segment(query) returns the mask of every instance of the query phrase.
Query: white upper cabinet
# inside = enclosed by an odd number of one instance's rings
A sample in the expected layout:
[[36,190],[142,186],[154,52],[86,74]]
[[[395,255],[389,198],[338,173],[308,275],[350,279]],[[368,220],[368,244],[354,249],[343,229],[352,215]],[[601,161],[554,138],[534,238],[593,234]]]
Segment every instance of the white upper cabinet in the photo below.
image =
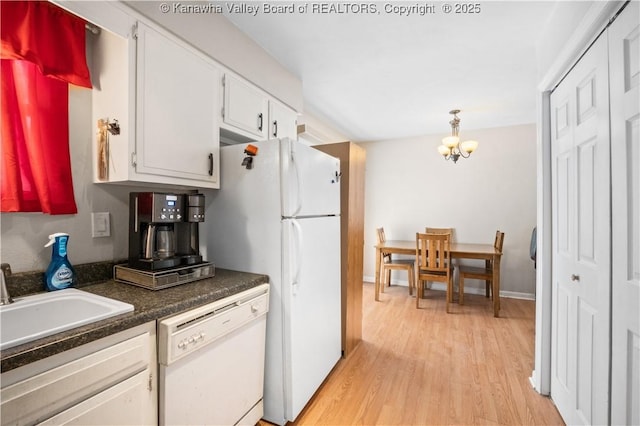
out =
[[166,183],[177,183],[210,188],[219,187],[219,125],[217,121],[217,112],[219,71],[212,63],[201,55],[157,30],[138,22],[137,41],[136,154],[134,161],[137,173],[158,176],[151,181]]
[[297,138],[297,113],[292,109],[278,102],[271,100],[269,103],[269,138],[290,138],[296,140]]
[[225,129],[241,136],[240,140],[259,140],[287,137],[297,139],[297,128],[296,124],[297,116],[296,111],[277,101],[247,81],[231,73],[226,73],[223,78],[223,105],[222,114],[223,122],[221,126]]
[[[87,2],[52,0],[102,29],[98,34],[87,34],[88,60],[93,81],[92,104],[92,124],[95,134],[92,144],[94,183],[161,184],[191,188],[220,188],[219,173],[219,149],[222,133],[224,142],[233,143],[285,137],[297,139],[296,112],[250,82],[231,72],[217,61],[121,2]],[[103,119],[115,127],[117,121],[118,131],[100,133],[98,122]]]
[[[93,154],[94,182],[130,184],[164,184],[177,187],[200,188],[219,188],[219,148],[220,70],[214,61],[162,29],[141,22],[116,3],[96,2],[94,7],[71,11],[89,17],[101,17],[97,22],[110,26],[102,29],[98,35],[88,35],[89,57],[93,85],[92,102],[93,127],[96,133],[92,142]],[[119,126],[119,132],[108,133],[101,139],[98,127],[99,119]]]
[[258,139],[266,139],[268,134],[268,97],[262,92],[247,82],[231,74],[226,73],[223,79],[224,101],[223,111],[222,115],[224,124],[233,131],[239,130],[245,132]]

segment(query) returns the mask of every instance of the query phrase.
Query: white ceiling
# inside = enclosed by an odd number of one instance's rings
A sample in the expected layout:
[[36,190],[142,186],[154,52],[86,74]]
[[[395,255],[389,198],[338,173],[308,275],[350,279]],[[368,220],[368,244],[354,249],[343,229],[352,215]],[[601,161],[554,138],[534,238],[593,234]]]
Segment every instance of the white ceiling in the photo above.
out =
[[[536,55],[536,45],[555,6],[555,1],[479,1],[480,12],[476,14],[447,14],[442,11],[443,6],[455,3],[433,2],[375,2],[377,14],[356,13],[336,14],[323,13],[243,14],[227,14],[228,18],[302,81],[306,111],[323,120],[354,141],[370,141],[449,132],[450,109],[462,109],[460,131],[462,137],[465,129],[486,128],[535,122],[536,88],[538,78]],[[402,16],[384,11],[385,4],[394,6],[431,5],[436,12],[423,15]],[[271,2],[282,4],[293,4],[289,2]],[[323,2],[309,2],[310,6]]]

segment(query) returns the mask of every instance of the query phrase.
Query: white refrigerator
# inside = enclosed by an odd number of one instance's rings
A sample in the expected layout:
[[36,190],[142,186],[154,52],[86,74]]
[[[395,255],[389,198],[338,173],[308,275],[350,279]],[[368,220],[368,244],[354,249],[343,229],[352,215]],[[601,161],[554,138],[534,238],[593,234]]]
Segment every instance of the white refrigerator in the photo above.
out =
[[207,259],[220,268],[267,274],[271,285],[270,305],[267,320],[264,401],[264,420],[280,425],[295,419],[341,357],[340,201],[340,165],[338,159],[289,139],[276,139],[251,143],[259,149],[254,157],[246,153],[247,144],[221,147],[221,188],[212,195],[206,211],[205,234]]

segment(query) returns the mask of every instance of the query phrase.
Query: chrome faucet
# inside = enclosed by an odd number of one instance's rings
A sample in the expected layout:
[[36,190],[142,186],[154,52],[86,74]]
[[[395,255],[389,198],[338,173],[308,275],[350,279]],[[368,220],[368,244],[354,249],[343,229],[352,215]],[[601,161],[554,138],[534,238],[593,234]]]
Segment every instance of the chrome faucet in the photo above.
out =
[[11,266],[7,263],[2,263],[0,266],[1,271],[0,276],[0,305],[7,305],[13,303],[13,300],[10,295],[7,288],[6,283],[6,277],[11,274]]

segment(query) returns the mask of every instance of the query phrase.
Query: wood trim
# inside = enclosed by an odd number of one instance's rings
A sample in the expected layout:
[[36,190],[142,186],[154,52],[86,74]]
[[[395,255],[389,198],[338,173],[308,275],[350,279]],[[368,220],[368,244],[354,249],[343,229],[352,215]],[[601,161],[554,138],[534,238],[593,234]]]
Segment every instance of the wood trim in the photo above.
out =
[[362,333],[362,291],[364,244],[364,194],[366,150],[351,142],[342,142],[312,146],[314,148],[340,159],[342,176],[340,181],[341,189],[341,268],[342,290],[342,345],[343,357],[347,357],[361,341]]

